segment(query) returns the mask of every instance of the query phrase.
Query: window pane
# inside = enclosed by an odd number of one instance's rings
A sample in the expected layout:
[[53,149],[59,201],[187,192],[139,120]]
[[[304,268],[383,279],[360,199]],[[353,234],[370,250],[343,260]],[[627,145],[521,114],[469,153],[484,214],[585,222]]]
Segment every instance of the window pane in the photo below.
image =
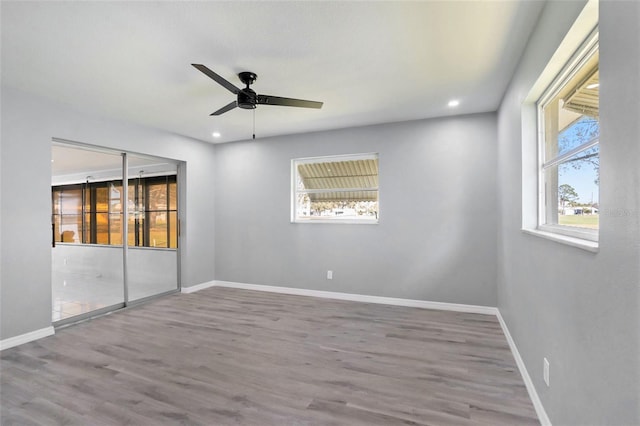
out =
[[364,219],[368,220],[377,219],[378,213],[378,191],[351,191],[337,192],[309,193],[299,193],[298,196],[302,203],[299,210],[303,217],[308,217],[312,219]]
[[131,246],[135,246],[135,229],[136,204],[135,202],[136,196],[135,192],[136,188],[136,184],[134,179],[129,180],[128,186],[127,203],[128,221],[127,238],[127,245]]
[[108,213],[96,213],[96,243],[105,245],[109,244],[109,236],[108,217]]
[[131,179],[133,180],[129,180],[128,187],[128,203],[127,201],[128,210],[129,214],[132,214],[136,209],[136,185],[137,187],[135,180]]
[[96,212],[108,212],[109,190],[107,186],[96,187]]
[[52,193],[52,213],[55,214],[60,214],[60,190],[53,190]]
[[572,150],[593,140],[599,138],[600,129],[598,117],[591,117],[584,115],[579,115],[577,121],[566,127],[561,131],[558,137],[558,154],[560,155]]
[[136,246],[136,238],[135,240],[136,228],[135,219],[131,214],[128,218],[128,228],[127,245],[130,246]]
[[118,245],[122,244],[122,219],[120,214],[109,214],[109,233],[110,239],[109,244],[114,245]]
[[169,212],[169,231],[170,241],[169,248],[177,248],[178,244],[178,231],[177,233],[178,225],[177,212]]
[[167,186],[165,182],[159,183],[147,184],[149,201],[148,199],[148,208],[150,211],[165,210],[167,209]]
[[83,188],[85,200],[85,206],[84,204],[85,211],[91,211],[91,192],[87,186],[84,186]]
[[599,76],[598,65],[599,55],[596,49],[592,54],[584,59],[581,66],[570,74],[571,75],[543,106],[544,120],[545,152],[545,163],[599,136]]
[[128,196],[128,208],[130,216],[136,212],[144,212],[144,198],[143,183],[137,179],[133,179],[129,181]]
[[144,212],[137,212],[129,216],[128,235],[128,244],[131,246],[144,246],[144,222],[145,216]]
[[62,215],[61,218],[60,230],[62,242],[69,243],[80,243],[82,240],[82,215]]
[[177,210],[177,186],[176,182],[170,182],[169,185],[169,209],[174,211]]
[[87,244],[91,243],[90,239],[92,234],[91,229],[91,214],[89,213],[85,213],[84,218],[84,224],[83,243]]
[[117,213],[121,212],[121,196],[122,186],[113,183],[109,183],[109,196],[110,208],[109,213]]
[[82,210],[82,191],[80,187],[76,189],[66,189],[62,190],[60,199],[61,201],[60,206],[62,214],[81,214]]
[[547,223],[594,229],[599,229],[599,199],[597,146],[577,154],[566,162],[550,168],[545,171],[545,182],[547,206]]
[[52,220],[54,225],[54,229],[55,241],[57,242],[61,242],[62,240],[61,225],[61,216],[56,214],[57,215],[53,215]]
[[149,247],[168,247],[167,230],[167,212],[149,212],[147,216],[149,223]]
[[363,219],[368,220],[377,219],[378,213],[378,201],[339,201],[335,200],[321,200],[311,201],[306,205],[300,211],[303,216],[308,216],[310,220],[317,219],[329,219],[333,218],[346,219]]
[[378,188],[378,163],[377,158],[360,160],[307,163],[298,164],[298,189],[336,189],[359,188]]

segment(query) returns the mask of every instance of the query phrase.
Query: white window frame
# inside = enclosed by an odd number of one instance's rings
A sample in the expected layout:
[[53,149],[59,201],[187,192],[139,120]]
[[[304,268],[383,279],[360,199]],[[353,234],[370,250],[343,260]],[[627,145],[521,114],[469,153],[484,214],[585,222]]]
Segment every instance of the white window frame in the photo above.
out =
[[[298,190],[297,184],[298,174],[298,165],[302,164],[319,163],[340,162],[349,161],[379,159],[379,153],[363,153],[359,154],[335,155],[313,157],[297,158],[291,160],[291,223],[302,224],[300,223],[325,224],[378,224],[380,216],[380,195],[379,186],[375,188],[350,188],[328,189],[306,189],[303,191]],[[376,191],[378,194],[378,213],[376,218],[366,219],[333,218],[329,219],[302,219],[298,217],[297,206],[297,196],[301,193],[306,193],[313,192],[317,193],[326,192],[340,192],[342,191]],[[379,175],[379,164],[378,166],[378,177]]]
[[[538,150],[538,221],[537,230],[552,234],[557,234],[598,243],[599,237],[599,229],[581,228],[557,224],[546,224],[546,210],[545,169],[558,164],[575,154],[598,144],[600,140],[591,140],[549,161],[545,160],[545,146],[546,148],[544,110],[549,103],[567,84],[580,70],[599,48],[599,34],[597,27],[566,64],[559,74],[548,87],[537,102]],[[554,199],[553,204],[558,202]]]

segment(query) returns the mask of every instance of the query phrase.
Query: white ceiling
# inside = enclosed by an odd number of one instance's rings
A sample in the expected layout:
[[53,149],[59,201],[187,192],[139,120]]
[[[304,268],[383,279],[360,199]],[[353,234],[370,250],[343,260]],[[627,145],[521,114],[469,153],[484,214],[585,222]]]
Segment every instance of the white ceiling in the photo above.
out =
[[[253,113],[239,108],[215,118],[208,115],[233,100],[235,96],[189,65],[200,62],[238,86],[242,86],[235,74],[249,69],[259,75],[253,87],[257,93],[321,101],[325,103],[321,110],[260,105],[256,111],[256,135],[261,137],[431,117],[496,110],[544,3],[540,1],[472,1],[378,2],[243,2],[206,2],[184,1],[146,2],[1,2],[2,84],[51,98],[89,113],[134,122],[211,142],[236,141],[251,138]],[[447,101],[456,98],[461,104],[455,109],[447,108]],[[214,141],[210,133],[218,130],[223,136]]]

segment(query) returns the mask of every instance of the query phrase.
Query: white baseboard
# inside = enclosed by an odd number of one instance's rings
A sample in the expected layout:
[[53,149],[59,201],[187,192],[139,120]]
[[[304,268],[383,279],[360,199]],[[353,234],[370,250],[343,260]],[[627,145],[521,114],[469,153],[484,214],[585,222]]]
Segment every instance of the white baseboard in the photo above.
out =
[[210,281],[208,282],[207,282],[195,285],[194,286],[184,287],[181,288],[181,293],[186,293],[186,294],[195,292],[214,286],[216,282],[214,281]]
[[531,400],[533,404],[540,422],[542,426],[550,426],[552,425],[550,420],[538,395],[534,385],[512,337],[503,318],[498,310],[496,315],[504,333],[524,382]]
[[214,286],[253,290],[277,293],[307,296],[352,301],[379,304],[383,304],[399,306],[452,311],[493,315],[497,314],[497,308],[486,306],[449,303],[386,297],[325,291],[273,286],[221,281],[214,281]]
[[50,326],[45,328],[37,330],[20,335],[5,339],[0,340],[0,350],[4,350],[13,347],[55,334],[54,326]]

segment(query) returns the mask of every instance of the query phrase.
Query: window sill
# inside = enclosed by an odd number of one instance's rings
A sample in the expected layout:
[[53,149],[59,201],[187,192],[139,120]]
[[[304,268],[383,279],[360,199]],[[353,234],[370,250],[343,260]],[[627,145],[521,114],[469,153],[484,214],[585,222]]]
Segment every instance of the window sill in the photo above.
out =
[[567,236],[555,233],[534,229],[522,229],[522,232],[531,235],[574,247],[597,254],[599,250],[599,243],[595,241],[591,241],[579,238]]
[[366,220],[362,219],[358,220],[358,219],[351,220],[347,219],[341,220],[329,220],[315,219],[313,220],[295,220],[290,222],[293,224],[346,224],[369,225],[376,225],[380,222],[376,220]]
[[[107,244],[100,244],[78,243],[60,242],[56,242],[56,246],[77,247],[87,247],[104,248],[108,248],[123,249],[123,244],[116,245],[116,244],[111,245]],[[162,250],[167,251],[177,251],[177,248],[157,247],[133,246],[129,245],[128,248],[130,250],[154,250],[158,251]]]

